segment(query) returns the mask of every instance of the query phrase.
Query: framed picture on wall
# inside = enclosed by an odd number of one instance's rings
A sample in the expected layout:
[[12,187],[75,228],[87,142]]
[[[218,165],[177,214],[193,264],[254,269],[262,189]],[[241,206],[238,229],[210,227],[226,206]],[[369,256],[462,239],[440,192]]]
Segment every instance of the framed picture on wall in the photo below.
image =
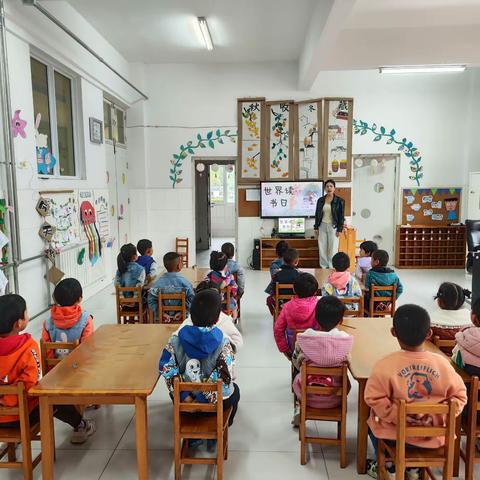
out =
[[266,180],[287,179],[294,180],[294,152],[293,148],[294,144],[294,102],[291,100],[281,100],[266,103],[267,131],[267,153],[265,163]]
[[92,143],[101,144],[103,143],[103,123],[102,121],[92,117],[89,118],[90,136],[90,140]]
[[322,178],[323,174],[322,126],[323,108],[323,101],[320,99],[296,102],[295,107],[295,151],[294,155],[295,165],[295,179],[302,180]]
[[263,178],[263,158],[265,154],[265,98],[241,98],[237,100],[237,115],[238,131],[237,154],[238,158],[237,179],[237,184],[255,184],[260,182]]
[[323,148],[324,168],[324,179],[331,178],[341,181],[351,181],[352,153],[352,129],[353,107],[353,99],[349,98],[326,98],[324,101],[324,144]]

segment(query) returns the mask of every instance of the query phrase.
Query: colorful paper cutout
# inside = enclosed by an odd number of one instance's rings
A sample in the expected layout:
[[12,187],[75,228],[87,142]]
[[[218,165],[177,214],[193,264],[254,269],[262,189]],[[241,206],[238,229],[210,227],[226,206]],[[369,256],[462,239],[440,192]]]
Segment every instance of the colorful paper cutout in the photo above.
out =
[[28,123],[24,120],[20,118],[20,114],[21,110],[16,110],[14,113],[12,120],[12,130],[13,136],[15,139],[18,135],[25,139],[27,135],[26,136],[25,128],[27,124]]

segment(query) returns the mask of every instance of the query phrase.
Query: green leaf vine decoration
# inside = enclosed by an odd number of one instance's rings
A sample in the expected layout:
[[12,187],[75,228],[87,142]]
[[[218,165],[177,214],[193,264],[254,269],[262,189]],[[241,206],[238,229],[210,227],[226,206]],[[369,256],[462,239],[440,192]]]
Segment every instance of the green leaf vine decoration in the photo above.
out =
[[181,176],[182,172],[182,165],[185,158],[189,155],[193,155],[196,149],[212,148],[215,148],[215,143],[224,144],[224,139],[228,139],[235,144],[237,133],[228,129],[222,132],[219,128],[215,131],[209,131],[204,138],[199,132],[196,138],[196,145],[193,141],[189,141],[184,145],[180,145],[178,154],[173,154],[173,159],[170,161],[171,165],[169,172],[169,179],[171,180],[173,188],[183,180]]
[[386,144],[398,144],[398,151],[402,152],[409,160],[411,173],[409,177],[410,179],[420,185],[420,180],[423,176],[423,168],[420,164],[422,158],[420,152],[413,144],[413,143],[404,138],[400,140],[395,137],[396,133],[395,129],[392,129],[388,132],[384,126],[376,127],[378,126],[374,123],[370,125],[365,121],[353,119],[353,130],[355,134],[365,135],[368,131],[375,135],[373,142],[379,142],[382,138],[386,138]]

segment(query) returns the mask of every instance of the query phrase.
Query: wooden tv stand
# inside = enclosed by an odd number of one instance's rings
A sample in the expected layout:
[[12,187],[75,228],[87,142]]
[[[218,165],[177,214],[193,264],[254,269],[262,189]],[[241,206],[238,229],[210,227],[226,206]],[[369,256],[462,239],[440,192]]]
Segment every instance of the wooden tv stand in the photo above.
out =
[[278,242],[283,240],[287,241],[290,247],[298,250],[300,255],[299,267],[308,268],[319,268],[319,258],[318,243],[316,238],[295,238],[260,238],[260,262],[261,270],[268,270],[272,261],[277,258],[275,248]]

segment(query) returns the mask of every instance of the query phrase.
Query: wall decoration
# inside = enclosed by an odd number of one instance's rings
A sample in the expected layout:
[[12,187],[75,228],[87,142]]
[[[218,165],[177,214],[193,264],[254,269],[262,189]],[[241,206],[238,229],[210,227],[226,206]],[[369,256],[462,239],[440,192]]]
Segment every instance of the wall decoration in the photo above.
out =
[[265,163],[266,178],[269,180],[280,179],[294,179],[293,156],[293,150],[294,140],[293,136],[294,128],[294,103],[290,100],[284,101],[266,102],[267,120],[267,138],[268,154]]
[[352,153],[352,129],[353,99],[347,98],[328,98],[324,100],[324,133],[324,179],[329,178],[344,181],[351,181]]
[[303,101],[295,104],[295,136],[296,140],[295,153],[295,179],[317,179],[321,178],[323,174],[322,139],[321,133],[322,129],[322,114],[323,104],[321,99],[317,100]]
[[47,216],[50,212],[50,204],[48,200],[42,197],[40,197],[36,205],[36,209],[39,214],[43,217]]
[[399,139],[396,137],[397,133],[395,129],[391,129],[390,131],[383,126],[378,127],[376,123],[371,124],[371,125],[364,121],[353,119],[353,125],[354,133],[356,134],[365,135],[368,131],[375,135],[373,139],[374,142],[380,141],[384,137],[387,144],[393,144],[398,145],[398,151],[402,152],[409,160],[411,173],[409,178],[419,186],[423,175],[423,168],[420,164],[422,157],[420,151],[414,146],[413,142],[409,141],[405,138]]
[[49,282],[55,285],[60,282],[60,281],[64,276],[65,274],[55,266],[52,266],[49,270],[47,274],[47,278]]
[[85,230],[89,245],[89,258],[93,266],[102,254],[102,248],[100,236],[95,221],[96,223],[95,209],[90,201],[84,200],[80,206],[81,221]]
[[108,201],[107,197],[103,194],[95,194],[95,199],[96,221],[97,221],[99,234],[102,242],[106,242],[110,236],[110,225],[108,215]]
[[37,173],[40,175],[54,175],[54,168],[56,164],[56,159],[53,155],[48,148],[48,136],[45,134],[40,134],[38,130],[41,120],[41,115],[40,113],[36,115],[35,128],[36,155],[37,167]]
[[103,143],[103,123],[102,121],[92,117],[90,117],[89,120],[90,140],[92,143],[101,144]]
[[263,177],[263,158],[265,154],[264,134],[265,116],[265,98],[246,98],[237,100],[238,144],[237,153],[239,166],[237,174],[237,178],[238,184],[258,183]]
[[214,148],[216,143],[224,144],[224,139],[228,139],[233,143],[236,141],[237,133],[233,132],[229,129],[222,131],[218,128],[217,130],[208,131],[206,135],[202,137],[202,134],[198,133],[196,139],[196,143],[190,140],[184,145],[180,145],[178,154],[173,154],[173,159],[170,160],[171,166],[169,170],[169,178],[172,183],[172,188],[175,188],[183,179],[181,175],[183,170],[182,171],[183,160],[193,153],[196,149],[201,148],[203,149],[209,147]]
[[16,110],[12,118],[12,130],[13,136],[15,139],[18,135],[19,136],[25,139],[27,135],[26,136],[25,128],[27,124],[28,123],[24,120],[20,118],[20,114],[21,110]]
[[49,261],[54,265],[55,264],[56,254],[57,256],[56,250],[50,247],[49,247],[45,250],[45,254]]
[[402,224],[420,225],[424,225],[428,226],[435,225],[439,226],[452,224],[460,222],[461,200],[462,189],[457,187],[453,188],[411,188],[402,190]]
[[48,242],[50,242],[52,239],[55,232],[55,227],[46,222],[44,222],[41,226],[38,233],[41,238]]
[[86,253],[85,248],[82,248],[78,253],[77,260],[77,264],[79,265],[83,265],[84,261],[85,253]]

